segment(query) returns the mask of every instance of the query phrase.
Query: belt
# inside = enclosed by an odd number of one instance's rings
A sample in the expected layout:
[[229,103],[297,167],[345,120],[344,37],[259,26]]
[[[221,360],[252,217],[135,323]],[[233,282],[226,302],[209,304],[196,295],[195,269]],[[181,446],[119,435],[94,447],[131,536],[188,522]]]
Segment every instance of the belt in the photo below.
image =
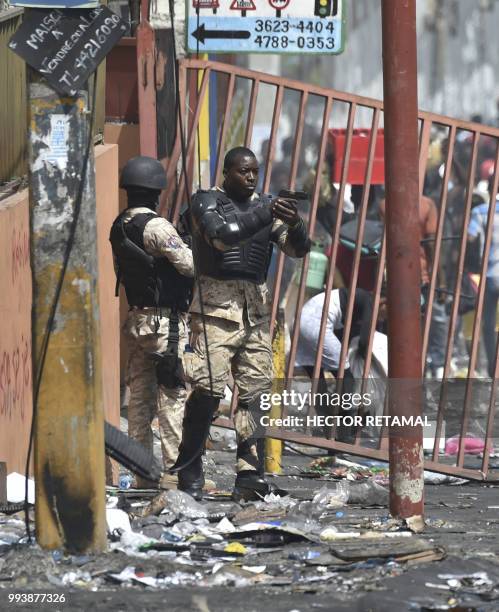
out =
[[152,312],[153,314],[157,314],[161,316],[169,316],[172,312],[172,308],[168,307],[148,307],[130,306],[129,311]]

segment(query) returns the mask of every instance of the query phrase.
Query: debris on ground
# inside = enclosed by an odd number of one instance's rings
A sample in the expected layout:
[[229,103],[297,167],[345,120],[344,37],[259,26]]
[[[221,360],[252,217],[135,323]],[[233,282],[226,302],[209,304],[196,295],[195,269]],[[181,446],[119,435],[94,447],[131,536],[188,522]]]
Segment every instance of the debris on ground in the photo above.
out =
[[[0,514],[0,588],[51,588],[93,593],[126,590],[131,593],[143,590],[201,589],[209,591],[252,588],[297,596],[309,593],[333,596],[350,603],[364,593],[389,596],[394,582],[428,567],[418,593],[410,600],[414,610],[443,609],[452,601],[455,610],[464,603],[471,609],[498,598],[499,570],[474,568],[468,572],[442,565],[457,558],[481,558],[499,568],[496,552],[499,537],[484,551],[482,543],[497,523],[491,489],[488,498],[486,523],[466,519],[475,509],[480,492],[468,485],[463,489],[448,486],[448,482],[431,487],[424,532],[418,534],[418,526],[388,516],[387,470],[381,465],[366,466],[336,458],[325,457],[318,464],[322,470],[333,469],[335,476],[320,482],[315,478],[300,478],[290,465],[283,487],[293,493],[284,497],[272,494],[257,502],[235,503],[229,497],[231,482],[224,477],[216,481],[219,491],[199,503],[185,493],[173,489],[167,491],[108,488],[106,514],[110,551],[96,555],[72,555],[59,551],[43,551],[36,545],[27,545],[23,512]],[[298,469],[304,472],[310,469],[309,460],[304,459]]]

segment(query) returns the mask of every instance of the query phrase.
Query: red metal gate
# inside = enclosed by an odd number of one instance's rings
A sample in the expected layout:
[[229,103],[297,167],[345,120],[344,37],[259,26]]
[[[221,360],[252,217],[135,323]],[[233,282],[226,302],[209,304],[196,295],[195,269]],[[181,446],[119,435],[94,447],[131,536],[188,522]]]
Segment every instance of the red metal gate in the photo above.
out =
[[[383,105],[380,101],[218,63],[198,60],[183,60],[180,67],[180,106],[184,117],[186,172],[180,172],[182,145],[179,137],[168,165],[169,189],[162,204],[171,219],[176,220],[187,189],[191,191],[204,181],[196,174],[197,134],[201,113],[213,75],[217,78],[218,101],[222,100],[222,108],[215,119],[218,143],[213,175],[210,182],[217,185],[221,178],[224,151],[235,145],[253,146],[256,132],[268,134],[261,190],[268,193],[278,172],[287,176],[284,187],[290,189],[301,188],[306,169],[311,188],[309,208],[303,211],[308,218],[309,237],[323,239],[325,230],[318,221],[322,194],[331,163],[342,175],[335,191],[336,220],[325,232],[329,234],[328,265],[324,281],[325,295],[311,389],[315,393],[320,370],[331,292],[336,282],[340,251],[344,250],[340,243],[344,202],[349,186],[352,150],[357,128],[363,131],[366,141],[360,201],[357,212],[357,236],[355,249],[349,253],[351,274],[343,282],[350,289],[343,336],[348,339],[354,308],[354,288],[358,287],[365,269],[369,268],[374,304],[367,350],[363,368],[361,390],[367,386],[385,267],[384,239],[376,260],[366,260],[362,253],[362,240],[367,222],[372,214],[372,188],[377,146],[383,118]],[[430,195],[437,203],[438,223],[434,241],[434,258],[429,281],[427,303],[422,321],[423,353],[422,375],[427,367],[428,349],[432,334],[432,322],[438,309],[447,329],[442,380],[426,380],[426,408],[435,428],[433,450],[424,463],[426,468],[444,473],[478,479],[497,479],[491,463],[494,447],[494,423],[498,366],[497,336],[492,379],[483,378],[479,368],[482,323],[489,256],[493,238],[495,206],[488,206],[477,273],[479,280],[474,311],[465,317],[459,316],[463,278],[467,276],[468,228],[473,205],[480,199],[486,204],[495,201],[498,187],[499,129],[420,111],[420,193]],[[306,299],[311,295],[306,286],[310,257],[306,257],[295,272],[296,286],[285,279],[285,257],[280,253],[275,270],[272,328],[280,313],[285,316],[290,335],[285,382],[288,388],[293,384],[297,351],[300,335],[300,315]],[[386,428],[377,431],[376,445],[367,444],[359,431],[354,445],[334,440],[334,426],[327,436],[312,435],[312,431],[291,431],[283,428],[268,430],[272,437],[324,448],[332,448],[366,457],[388,460],[388,442]],[[454,432],[459,442],[456,458],[443,455],[439,447],[445,423],[447,438]],[[444,314],[437,285],[437,271],[444,258],[446,265],[448,299]],[[340,159],[331,161],[328,145],[333,130],[344,130]],[[479,458],[466,452],[466,437],[484,441],[485,447]],[[291,154],[280,162],[274,162],[285,128],[291,135],[285,140]],[[337,379],[343,379],[349,346],[343,341]],[[463,341],[462,326],[471,328],[466,351],[456,352],[456,344]],[[492,169],[490,195],[479,190],[488,168]],[[461,378],[457,378],[453,354],[461,358]],[[236,118],[243,116],[244,132],[235,128]],[[387,401],[383,400],[378,412],[386,411]],[[222,418],[219,423],[230,427],[230,421]]]

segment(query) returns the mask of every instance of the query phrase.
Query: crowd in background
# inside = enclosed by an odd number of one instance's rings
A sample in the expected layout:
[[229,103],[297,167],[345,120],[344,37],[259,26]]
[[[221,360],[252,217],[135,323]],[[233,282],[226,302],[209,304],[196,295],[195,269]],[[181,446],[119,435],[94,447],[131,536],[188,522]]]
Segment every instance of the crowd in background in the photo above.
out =
[[[485,239],[487,215],[490,200],[489,185],[492,181],[497,147],[496,139],[482,135],[479,140],[475,174],[472,183],[472,208],[469,220],[465,221],[465,209],[473,143],[472,132],[457,130],[449,177],[435,296],[432,305],[430,336],[427,358],[427,376],[438,378],[443,377],[447,349],[450,313],[456,289],[459,253],[463,231],[467,234],[465,263],[461,287],[461,297],[447,376],[466,376],[469,362],[469,348]],[[429,150],[422,198],[420,205],[422,288],[422,314],[424,314],[435,253],[435,236],[440,215],[441,197],[448,146],[448,127],[433,127]],[[484,308],[482,314],[483,336],[480,340],[478,361],[474,375],[481,377],[493,377],[495,368],[496,328],[496,315],[499,290],[499,207],[495,214],[490,253],[485,274],[486,278]],[[314,238],[319,248],[328,255],[338,213],[338,185],[332,182],[332,169],[334,161],[334,148],[330,139],[327,147],[321,176]],[[295,188],[312,193],[316,179],[316,163],[320,134],[312,128],[306,126]],[[366,226],[364,241],[372,240],[368,233],[382,233],[384,214],[384,185],[371,185],[367,200]],[[273,164],[270,186],[270,191],[275,194],[288,187],[294,140],[291,136],[281,142],[281,159]],[[350,233],[349,226],[354,228],[360,212],[364,185],[347,184],[342,206],[341,232]],[[334,287],[349,286],[353,250],[342,242],[338,247]],[[361,258],[357,287],[370,291],[374,289],[378,258],[371,254]],[[281,295],[296,272],[295,262],[286,262]],[[310,200],[301,204],[301,214],[307,217],[310,211]],[[262,144],[261,157],[263,167],[268,145],[267,140]],[[318,290],[307,292],[309,299]]]

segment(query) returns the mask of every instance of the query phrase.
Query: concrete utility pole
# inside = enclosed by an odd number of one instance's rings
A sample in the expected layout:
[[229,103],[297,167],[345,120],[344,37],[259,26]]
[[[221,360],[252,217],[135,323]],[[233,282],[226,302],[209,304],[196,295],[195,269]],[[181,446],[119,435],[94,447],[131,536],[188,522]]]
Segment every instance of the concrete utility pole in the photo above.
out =
[[[416,20],[416,0],[382,0],[383,61],[385,128],[385,168],[389,339],[389,403],[391,416],[419,417],[422,413],[421,378],[422,347],[420,301],[420,238],[419,215],[417,57]],[[422,426],[395,426],[390,428],[389,452],[390,464],[390,511],[395,516],[412,520],[415,527],[422,528],[424,482],[423,475]]]
[[[35,382],[41,364],[42,344],[78,202],[81,196],[81,208],[72,249],[48,346],[38,399],[35,422],[36,523],[38,544],[47,549],[61,548],[73,552],[101,551],[106,549],[105,499],[105,468],[98,304],[95,193],[93,142],[89,145],[91,126],[87,95],[84,91],[77,97],[62,97],[30,70],[29,95],[29,145],[32,271],[33,275],[33,351]],[[84,177],[84,161],[87,151],[89,155]]]

